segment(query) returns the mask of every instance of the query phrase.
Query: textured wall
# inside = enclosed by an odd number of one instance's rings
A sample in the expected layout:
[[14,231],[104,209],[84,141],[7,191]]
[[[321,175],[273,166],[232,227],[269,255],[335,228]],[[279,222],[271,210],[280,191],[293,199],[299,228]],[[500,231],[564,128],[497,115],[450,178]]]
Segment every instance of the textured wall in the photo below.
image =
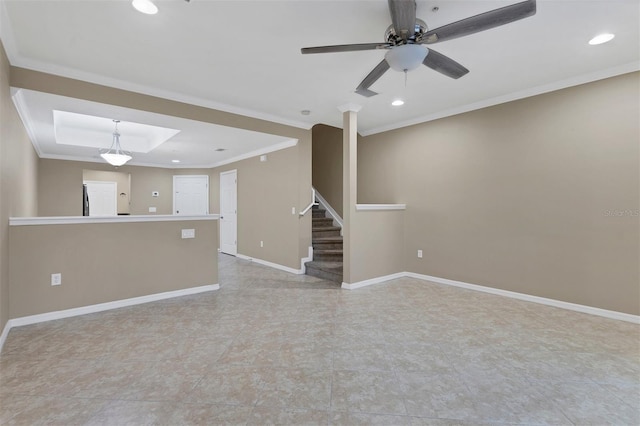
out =
[[[165,292],[218,283],[217,255],[218,241],[217,220],[189,221],[45,225],[10,226],[10,268],[11,318],[15,318]],[[62,273],[62,286],[50,286],[51,273]],[[181,229],[195,229],[195,239],[181,239]]]
[[343,130],[335,127],[319,124],[312,127],[312,174],[313,186],[340,216],[343,217]]
[[8,226],[9,217],[16,216],[33,216],[37,214],[37,155],[31,144],[25,129],[18,115],[11,98],[9,83],[10,66],[3,47],[0,42],[0,333],[9,319],[9,249]]
[[[406,203],[404,254],[408,271],[633,314],[640,314],[639,258],[640,220],[638,216],[640,187],[640,109],[638,100],[640,72],[620,76],[364,138],[359,145],[359,203],[380,202]],[[425,251],[423,260],[416,257],[417,248]]]

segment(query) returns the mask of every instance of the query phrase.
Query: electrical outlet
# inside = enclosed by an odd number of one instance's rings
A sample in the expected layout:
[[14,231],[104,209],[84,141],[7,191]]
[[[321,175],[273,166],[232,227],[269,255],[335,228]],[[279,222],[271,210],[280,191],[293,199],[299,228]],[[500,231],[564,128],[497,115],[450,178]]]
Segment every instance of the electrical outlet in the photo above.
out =
[[156,213],[157,211],[156,207],[149,207],[149,213]]
[[262,241],[260,241],[260,246],[261,248],[264,247],[264,242]]
[[195,238],[195,229],[182,229],[181,231],[181,235],[182,239],[186,239]]
[[57,286],[61,285],[62,281],[61,280],[61,273],[53,273],[55,274],[51,274],[51,285],[53,286]]
[[418,250],[417,253],[417,257],[419,258],[423,258],[423,252],[422,250]]

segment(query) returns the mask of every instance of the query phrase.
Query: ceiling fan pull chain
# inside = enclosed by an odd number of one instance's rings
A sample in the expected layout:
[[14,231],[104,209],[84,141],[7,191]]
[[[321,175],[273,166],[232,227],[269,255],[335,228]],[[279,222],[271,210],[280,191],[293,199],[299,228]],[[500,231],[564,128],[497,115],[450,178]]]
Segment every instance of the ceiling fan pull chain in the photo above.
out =
[[406,69],[404,70],[405,82],[405,88],[407,87],[408,73]]

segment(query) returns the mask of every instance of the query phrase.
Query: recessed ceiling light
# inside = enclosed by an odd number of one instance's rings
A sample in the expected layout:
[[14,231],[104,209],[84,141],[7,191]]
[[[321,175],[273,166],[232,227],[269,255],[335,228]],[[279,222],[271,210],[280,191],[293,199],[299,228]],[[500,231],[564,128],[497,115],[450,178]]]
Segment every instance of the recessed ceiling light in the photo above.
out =
[[133,7],[140,12],[146,14],[155,14],[159,11],[158,10],[157,6],[150,0],[133,0],[132,3]]
[[596,36],[589,41],[590,46],[591,45],[597,45],[605,43],[611,41],[615,36],[614,34],[608,33],[604,33]]
[[175,159],[170,161],[172,161],[172,163],[180,163],[180,160]]
[[399,99],[397,99],[392,102],[393,107],[394,106],[402,106],[404,103],[404,101]]

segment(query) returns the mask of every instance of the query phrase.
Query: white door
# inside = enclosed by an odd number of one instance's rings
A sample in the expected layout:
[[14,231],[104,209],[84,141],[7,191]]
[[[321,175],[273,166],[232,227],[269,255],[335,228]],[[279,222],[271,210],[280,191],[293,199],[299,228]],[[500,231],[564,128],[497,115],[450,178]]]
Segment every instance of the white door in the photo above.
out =
[[235,256],[237,253],[237,170],[220,173],[220,251]]
[[87,192],[89,200],[89,216],[113,216],[117,215],[117,182],[95,181],[85,181],[83,182],[87,187]]
[[209,206],[209,202],[208,175],[180,175],[178,176],[173,176],[173,186],[174,190],[173,205],[173,211],[175,215],[204,215],[208,214]]

